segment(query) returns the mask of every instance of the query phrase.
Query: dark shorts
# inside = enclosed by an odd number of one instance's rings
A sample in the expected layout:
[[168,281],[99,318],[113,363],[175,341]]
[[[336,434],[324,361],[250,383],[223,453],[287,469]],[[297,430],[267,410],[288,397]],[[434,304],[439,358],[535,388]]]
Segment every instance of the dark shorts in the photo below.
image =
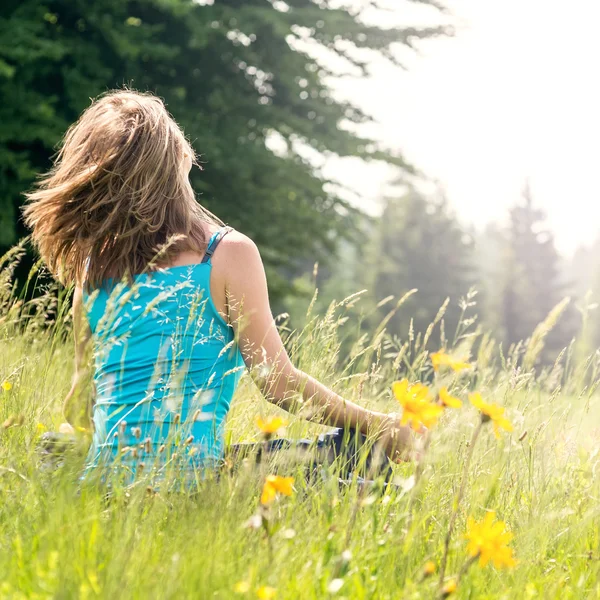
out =
[[[255,463],[267,463],[274,473],[289,472],[290,468],[296,469],[299,465],[305,468],[306,478],[311,481],[321,480],[325,477],[336,477],[342,485],[356,480],[360,483],[369,483],[376,479],[383,477],[386,482],[390,481],[392,473],[389,461],[365,436],[351,429],[335,429],[312,439],[304,439],[294,440],[278,438],[260,442],[233,444],[227,447],[224,462],[225,467],[235,471],[239,466],[248,462]],[[67,435],[50,432],[43,435],[38,446],[38,452],[40,456],[40,467],[44,470],[53,470],[62,465],[67,453],[74,448],[74,437]]]
[[287,439],[273,439],[260,443],[233,444],[227,448],[226,455],[230,463],[235,464],[244,459],[260,462],[272,462],[275,467],[299,463],[306,465],[308,477],[312,477],[326,467],[341,480],[347,481],[356,476],[363,481],[383,477],[388,481],[391,475],[391,468],[387,457],[363,435],[351,429],[336,429],[312,439],[291,440]]

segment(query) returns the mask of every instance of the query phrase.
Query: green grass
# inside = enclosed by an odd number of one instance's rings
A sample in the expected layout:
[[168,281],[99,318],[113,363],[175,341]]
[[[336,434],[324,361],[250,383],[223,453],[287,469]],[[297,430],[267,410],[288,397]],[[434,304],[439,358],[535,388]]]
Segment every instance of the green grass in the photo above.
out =
[[[497,346],[465,325],[455,340],[461,353],[469,353],[477,369],[461,378],[446,376],[444,380],[466,402],[461,410],[447,411],[433,432],[419,485],[409,490],[415,463],[396,466],[396,488],[381,488],[361,493],[356,485],[342,490],[332,479],[307,486],[297,465],[278,465],[279,473],[296,476],[296,494],[282,498],[270,510],[272,537],[245,524],[257,511],[262,481],[272,466],[238,465],[234,473],[205,480],[194,497],[160,491],[149,495],[144,485],[117,489],[109,503],[100,487],[77,483],[82,457],[75,452],[58,471],[41,471],[35,449],[41,424],[51,431],[61,423],[60,406],[70,384],[73,354],[63,302],[50,290],[34,311],[11,300],[9,275],[5,267],[0,319],[0,379],[13,383],[11,391],[0,392],[0,422],[12,417],[23,424],[0,429],[0,598],[257,598],[257,589],[266,584],[277,590],[276,598],[437,598],[437,576],[422,580],[422,568],[429,559],[439,564],[470,437],[480,417],[467,401],[467,390],[480,390],[486,399],[504,405],[516,429],[497,440],[487,424],[476,446],[448,558],[448,578],[456,575],[466,560],[465,522],[469,514],[479,519],[492,508],[514,534],[512,546],[519,565],[506,571],[474,564],[461,579],[456,598],[600,598],[599,540],[600,528],[600,418],[596,385],[598,356],[578,361],[576,343],[553,368],[539,373],[514,367],[527,352],[527,343],[500,359]],[[358,327],[360,304],[356,298],[334,306],[322,319],[309,315],[304,330],[288,338],[297,364],[351,399],[389,411],[399,409],[389,390],[393,380],[407,375],[413,380],[433,376],[421,337],[410,337],[404,345],[390,341],[381,330],[351,346],[339,340]],[[228,422],[228,440],[258,439],[253,420],[259,412],[276,411],[263,401],[248,378],[243,380]],[[311,435],[323,429],[293,421],[287,436]],[[529,346],[528,363],[541,351],[543,327]],[[238,582],[248,582],[250,590],[240,595],[233,590]],[[330,592],[336,578],[343,582],[338,592]]]

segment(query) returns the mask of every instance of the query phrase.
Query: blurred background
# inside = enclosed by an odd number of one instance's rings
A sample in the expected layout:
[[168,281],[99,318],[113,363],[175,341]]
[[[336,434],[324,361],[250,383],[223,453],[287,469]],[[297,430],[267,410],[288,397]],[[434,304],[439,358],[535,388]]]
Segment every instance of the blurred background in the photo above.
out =
[[[317,287],[316,311],[324,311],[330,303],[361,290],[362,329],[374,328],[389,314],[388,330],[400,340],[429,326],[448,297],[445,331],[455,330],[461,312],[475,319],[506,348],[528,337],[563,298],[570,297],[547,341],[542,361],[550,364],[575,337],[581,353],[600,346],[600,321],[596,316],[596,296],[600,289],[600,184],[597,177],[600,91],[593,78],[600,45],[595,29],[600,9],[593,1],[480,0],[2,0],[0,16],[0,253],[27,235],[19,216],[24,194],[40,172],[48,169],[63,133],[95,96],[111,88],[127,86],[160,94],[200,155],[204,171],[193,170],[192,180],[201,203],[257,242],[266,265],[274,311],[290,313],[292,325],[301,319]],[[413,288],[419,290],[395,311],[396,302]]]

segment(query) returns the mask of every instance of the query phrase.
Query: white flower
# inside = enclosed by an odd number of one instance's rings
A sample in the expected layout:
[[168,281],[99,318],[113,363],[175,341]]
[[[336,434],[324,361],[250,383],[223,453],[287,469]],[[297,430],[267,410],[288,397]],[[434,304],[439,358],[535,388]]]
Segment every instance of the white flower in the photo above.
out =
[[327,589],[331,593],[337,593],[342,587],[344,583],[343,579],[339,578],[337,578],[332,580],[329,584]]

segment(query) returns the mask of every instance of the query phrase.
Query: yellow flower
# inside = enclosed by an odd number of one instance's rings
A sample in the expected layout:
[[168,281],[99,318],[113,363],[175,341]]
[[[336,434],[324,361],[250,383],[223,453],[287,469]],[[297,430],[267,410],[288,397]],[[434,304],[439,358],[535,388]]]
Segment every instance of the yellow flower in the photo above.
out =
[[443,586],[441,594],[444,599],[445,598],[456,592],[458,586],[456,580],[452,579],[454,580],[451,580],[446,584]]
[[460,408],[462,405],[462,401],[456,397],[450,395],[446,387],[443,387],[439,393],[439,398],[441,402],[445,407],[456,408]]
[[7,392],[11,390],[13,386],[11,382],[7,380],[4,380],[1,385],[2,388],[4,392]]
[[426,577],[430,576],[434,574],[436,570],[436,566],[434,562],[433,561],[430,561],[426,562],[423,569],[423,573],[425,577]]
[[260,600],[273,600],[276,595],[276,589],[269,586],[261,586],[257,591],[257,598]]
[[468,518],[466,538],[469,540],[467,547],[467,552],[473,557],[478,556],[480,565],[484,566],[491,560],[496,567],[511,567],[515,566],[516,562],[512,554],[512,549],[506,545],[514,538],[512,533],[506,531],[506,526],[504,522],[500,521],[495,521],[495,511],[489,511],[482,521],[478,523],[471,517]]
[[293,492],[294,477],[282,477],[274,475],[269,475],[266,479],[261,496],[261,504],[268,505],[272,503],[276,497],[277,493],[279,493],[287,496],[291,496]]
[[501,428],[508,432],[513,431],[513,427],[509,420],[503,416],[505,409],[497,405],[484,402],[480,393],[469,394],[469,399],[472,405],[481,412],[483,422],[492,421],[494,426],[495,437],[500,438],[499,428]]
[[259,428],[263,433],[267,435],[271,435],[277,432],[278,430],[287,425],[287,421],[281,417],[275,416],[270,416],[263,420],[259,415],[256,419],[256,423]]
[[234,592],[239,594],[243,594],[247,593],[250,589],[250,584],[246,581],[239,581],[241,582],[237,582],[234,586]]
[[392,383],[392,390],[396,398],[403,408],[401,420],[401,425],[406,425],[408,422],[414,431],[419,431],[423,425],[428,428],[434,425],[443,411],[443,407],[433,402],[430,395],[428,387],[419,383],[413,384],[411,387],[406,379]]
[[36,426],[36,430],[38,434],[44,433],[47,429],[45,425],[41,423],[38,423]]
[[438,371],[441,366],[446,366],[450,367],[453,371],[458,372],[466,369],[470,369],[471,365],[467,363],[455,360],[450,356],[442,351],[438,351],[440,352],[430,354],[431,359],[434,370]]

